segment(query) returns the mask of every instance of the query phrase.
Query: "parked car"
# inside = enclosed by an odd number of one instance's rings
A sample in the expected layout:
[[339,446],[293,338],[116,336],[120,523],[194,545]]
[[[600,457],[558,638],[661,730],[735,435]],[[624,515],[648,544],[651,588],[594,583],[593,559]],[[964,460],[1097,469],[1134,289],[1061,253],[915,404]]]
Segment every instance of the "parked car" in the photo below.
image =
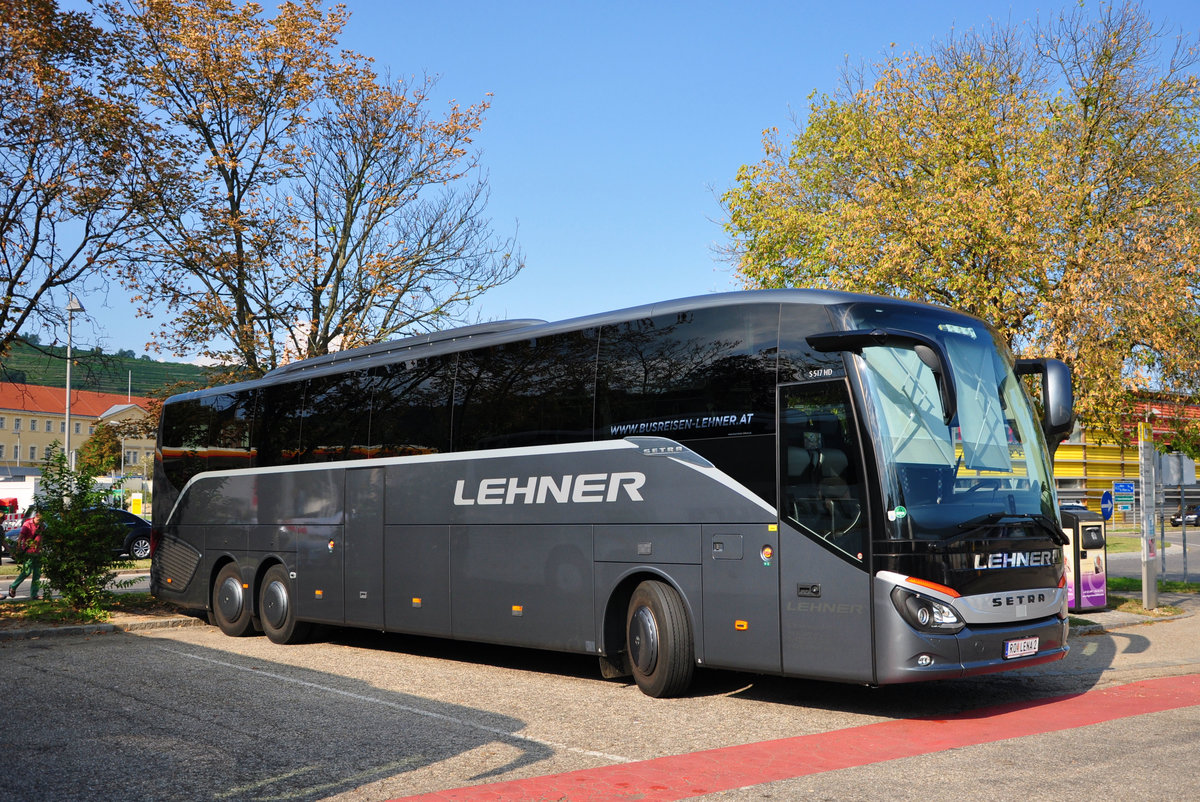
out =
[[111,508],[109,511],[116,516],[121,523],[127,527],[127,532],[121,553],[129,555],[132,559],[145,559],[150,557],[151,547],[151,526],[149,522],[139,516],[122,509]]
[[[127,554],[134,559],[144,559],[150,557],[150,547],[151,525],[144,519],[127,511],[116,508],[104,508],[107,512],[115,517],[127,529],[122,546],[118,549],[118,553]],[[4,554],[11,555],[20,530],[20,525],[4,532],[3,543]]]
[[1186,509],[1186,513],[1177,513],[1171,517],[1170,521],[1172,526],[1178,527],[1185,521],[1187,525],[1192,526],[1200,525],[1200,505],[1195,505]]

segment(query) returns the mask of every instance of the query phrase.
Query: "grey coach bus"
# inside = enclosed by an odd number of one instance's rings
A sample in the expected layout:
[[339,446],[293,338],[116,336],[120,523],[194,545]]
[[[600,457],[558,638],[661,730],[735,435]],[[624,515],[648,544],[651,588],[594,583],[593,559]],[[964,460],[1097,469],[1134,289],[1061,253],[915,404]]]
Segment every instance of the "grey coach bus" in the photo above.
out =
[[[1072,387],[1066,366],[1054,360],[1015,361],[995,331],[977,319],[943,308],[885,298],[815,290],[770,290],[701,296],[557,323],[509,321],[408,338],[286,365],[254,381],[175,396],[164,404],[156,456],[152,591],[158,598],[203,611],[230,636],[262,631],[276,643],[297,642],[317,623],[595,654],[605,677],[631,676],[652,697],[683,693],[697,666],[872,684],[958,677],[1058,660],[1068,651],[1064,565],[1049,451],[1071,427]],[[1018,376],[1041,373],[1041,417]]]

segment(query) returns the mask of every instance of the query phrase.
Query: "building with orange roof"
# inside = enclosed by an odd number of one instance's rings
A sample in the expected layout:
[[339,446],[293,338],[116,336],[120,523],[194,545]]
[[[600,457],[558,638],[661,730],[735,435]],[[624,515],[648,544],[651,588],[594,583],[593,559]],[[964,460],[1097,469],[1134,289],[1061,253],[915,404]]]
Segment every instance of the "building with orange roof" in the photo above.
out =
[[[62,448],[65,442],[67,429],[65,388],[0,382],[0,468],[11,474],[13,469],[41,467],[55,442]],[[71,447],[76,453],[100,423],[117,424],[144,420],[150,413],[150,399],[136,396],[71,389]],[[150,459],[153,455],[154,439],[142,437],[128,437],[123,440],[123,473],[148,476]]]

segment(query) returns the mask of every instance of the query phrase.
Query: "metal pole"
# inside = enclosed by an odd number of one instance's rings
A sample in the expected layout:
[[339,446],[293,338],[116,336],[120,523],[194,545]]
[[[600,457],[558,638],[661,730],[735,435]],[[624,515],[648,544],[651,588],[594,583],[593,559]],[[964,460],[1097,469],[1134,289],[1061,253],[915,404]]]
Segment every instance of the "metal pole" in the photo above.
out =
[[65,309],[68,315],[67,361],[66,370],[66,393],[65,416],[66,429],[64,446],[68,467],[74,470],[74,461],[71,446],[72,425],[71,420],[71,382],[73,325],[73,315],[77,312],[85,311],[83,306],[76,297],[72,295]]
[[1181,483],[1180,489],[1181,525],[1181,537],[1183,553],[1183,572],[1182,581],[1186,584],[1189,579],[1188,575],[1187,554],[1187,531],[1186,527],[1187,507],[1184,487]]
[[[1181,519],[1180,524],[1182,537],[1184,545],[1185,577],[1186,582],[1186,526],[1187,508],[1183,485],[1179,484]],[[1163,573],[1166,574],[1165,565],[1165,545],[1163,551]],[[1180,480],[1182,483],[1182,468],[1180,469],[1181,476]],[[1165,525],[1164,527],[1164,539],[1165,537]]]
[[66,427],[64,448],[68,467],[73,467],[71,456],[71,436],[72,432],[71,417],[71,379],[72,357],[72,330],[73,314],[69,304],[67,308],[68,316],[68,329],[66,375],[65,383],[66,387],[65,416]]
[[1158,576],[1166,576],[1166,515],[1165,510],[1158,514],[1158,546],[1159,564],[1163,566],[1158,571]]

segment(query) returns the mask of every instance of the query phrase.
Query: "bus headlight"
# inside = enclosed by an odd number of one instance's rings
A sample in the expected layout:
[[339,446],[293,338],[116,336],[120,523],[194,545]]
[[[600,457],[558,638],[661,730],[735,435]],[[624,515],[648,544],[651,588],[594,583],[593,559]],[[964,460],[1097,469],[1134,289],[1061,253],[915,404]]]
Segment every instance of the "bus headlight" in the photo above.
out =
[[965,624],[953,607],[937,600],[896,585],[891,592],[891,598],[894,605],[907,622],[918,631],[942,634],[952,634],[961,630]]

